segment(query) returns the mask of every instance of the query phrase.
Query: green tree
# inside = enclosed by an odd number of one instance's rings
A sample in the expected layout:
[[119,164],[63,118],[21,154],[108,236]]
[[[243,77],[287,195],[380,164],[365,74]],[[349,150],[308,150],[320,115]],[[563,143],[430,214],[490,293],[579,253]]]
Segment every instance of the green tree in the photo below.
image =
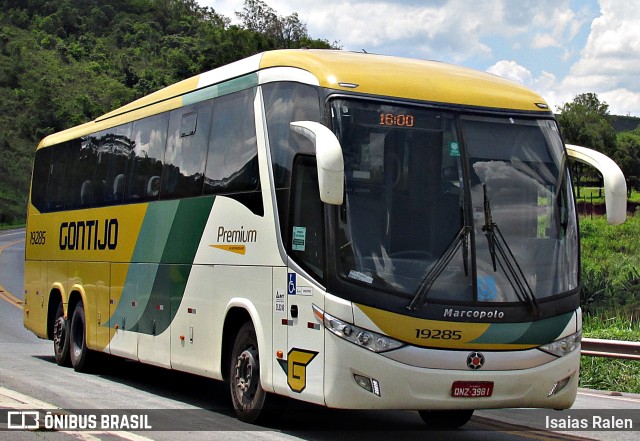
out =
[[280,16],[269,6],[260,0],[245,0],[242,11],[236,12],[236,16],[240,19],[242,28],[262,34],[267,37],[272,48],[299,48],[303,47],[326,48],[337,48],[337,43],[330,44],[325,40],[313,40],[309,37],[306,24],[301,21],[297,13],[293,13],[287,17]]
[[558,108],[559,113],[557,117],[563,137],[567,143],[588,147],[609,155],[615,151],[616,145],[616,134],[615,130],[608,120],[608,104],[601,102],[596,93],[585,93],[576,96],[573,101]]
[[617,148],[612,157],[624,173],[627,184],[627,187],[629,192],[633,189],[640,191],[640,126],[636,130],[629,132],[622,132],[617,135]]
[[[559,114],[557,118],[561,132],[566,143],[579,145],[599,151],[613,158],[616,148],[616,131],[607,119],[609,113],[607,104],[600,101],[596,93],[585,93],[576,96],[573,101],[558,108]],[[600,181],[599,176],[595,170],[575,161],[572,165],[576,182],[578,197],[580,197],[580,189],[584,176],[589,182]]]
[[261,1],[248,1],[243,12],[246,18],[242,26],[230,25],[231,20],[217,13],[211,8],[199,6],[198,0],[0,0],[0,223],[18,221],[24,218],[34,150],[40,139],[49,134],[89,121],[128,102],[191,76],[269,49],[299,47],[330,48],[328,41],[310,38],[305,25],[295,13],[283,18]]

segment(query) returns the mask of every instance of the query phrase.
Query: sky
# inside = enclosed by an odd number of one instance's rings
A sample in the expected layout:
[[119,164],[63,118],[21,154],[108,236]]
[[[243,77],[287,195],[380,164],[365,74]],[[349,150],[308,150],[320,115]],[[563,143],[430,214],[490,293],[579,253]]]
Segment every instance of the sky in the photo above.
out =
[[[554,110],[583,93],[596,92],[601,102],[608,103],[610,114],[640,116],[640,0],[262,0],[280,15],[284,17],[296,12],[301,22],[305,23],[310,37],[335,42],[344,50],[349,50],[447,62],[489,72],[522,84],[540,93]],[[244,0],[197,0],[203,6],[208,6],[238,24],[235,13],[243,8]]]

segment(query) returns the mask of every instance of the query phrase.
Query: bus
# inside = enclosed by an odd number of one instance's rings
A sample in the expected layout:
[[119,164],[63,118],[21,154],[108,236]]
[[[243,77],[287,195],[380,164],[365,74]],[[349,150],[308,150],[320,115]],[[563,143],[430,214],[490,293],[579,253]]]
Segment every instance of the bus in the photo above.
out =
[[611,224],[624,221],[624,179],[614,162],[585,148],[564,146],[557,123],[543,97],[521,86],[488,74],[443,63],[343,51],[299,49],[264,52],[171,85],[87,123],[43,138],[35,152],[26,234],[24,326],[41,338],[52,340],[56,362],[85,372],[101,353],[226,381],[238,419],[258,423],[286,397],[341,409],[415,409],[428,425],[455,428],[467,422],[475,409],[522,407],[565,409],[574,403],[578,381],[581,327],[578,226],[568,158],[573,157],[603,170]]

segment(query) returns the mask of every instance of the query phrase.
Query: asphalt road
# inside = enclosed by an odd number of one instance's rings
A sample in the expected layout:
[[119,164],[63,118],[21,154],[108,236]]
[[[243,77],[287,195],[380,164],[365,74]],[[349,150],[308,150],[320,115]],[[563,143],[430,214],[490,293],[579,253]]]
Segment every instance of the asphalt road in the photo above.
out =
[[[117,440],[146,441],[218,439],[231,440],[332,440],[341,439],[374,441],[391,439],[396,440],[511,440],[571,439],[636,440],[640,424],[640,396],[588,390],[581,390],[574,408],[568,411],[542,413],[528,409],[478,411],[467,425],[457,431],[441,432],[427,430],[416,412],[392,411],[339,411],[291,401],[283,418],[268,427],[258,427],[242,423],[234,417],[226,385],[220,382],[114,358],[105,358],[91,374],[83,374],[56,365],[53,355],[52,342],[39,339],[23,328],[21,299],[23,291],[24,230],[0,231],[0,355],[0,439],[21,440]],[[30,411],[39,409],[41,417],[48,411],[60,417],[85,413],[99,419],[105,414],[117,414],[123,411],[148,417],[151,426],[163,430],[103,429],[88,431],[60,430],[7,430],[7,412]],[[605,419],[612,416],[622,423],[628,418],[632,419],[633,430],[599,431],[539,431],[548,425],[547,417],[554,419],[556,425],[580,423],[582,419],[589,419],[589,428],[594,417]]]

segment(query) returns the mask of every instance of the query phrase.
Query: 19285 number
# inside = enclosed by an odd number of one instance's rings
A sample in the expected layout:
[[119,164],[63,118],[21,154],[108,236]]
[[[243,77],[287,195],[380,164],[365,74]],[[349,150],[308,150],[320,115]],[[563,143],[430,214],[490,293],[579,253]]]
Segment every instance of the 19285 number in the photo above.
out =
[[419,328],[414,330],[416,331],[415,338],[420,339],[431,339],[454,340],[460,340],[462,337],[462,330],[452,330],[446,329],[442,330],[438,329],[419,329]]
[[31,231],[30,234],[30,244],[33,245],[44,245],[46,242],[46,231],[38,230],[40,231]]

